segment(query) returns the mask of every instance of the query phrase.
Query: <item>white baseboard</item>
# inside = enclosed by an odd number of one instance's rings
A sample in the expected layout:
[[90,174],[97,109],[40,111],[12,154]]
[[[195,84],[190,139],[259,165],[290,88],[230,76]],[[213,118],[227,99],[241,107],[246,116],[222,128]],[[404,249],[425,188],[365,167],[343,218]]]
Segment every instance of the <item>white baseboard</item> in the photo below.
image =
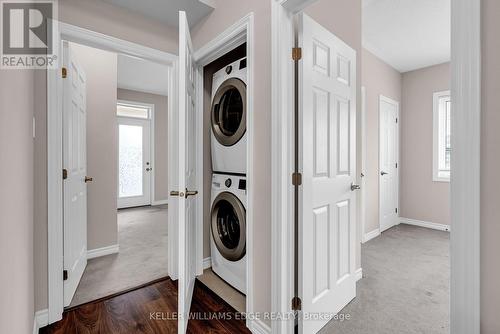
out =
[[412,225],[427,228],[443,231],[450,231],[450,225],[439,224],[435,223],[418,220],[406,218],[400,218],[401,220],[400,222],[403,224]]
[[208,258],[203,259],[203,268],[204,270],[210,268],[212,265],[211,261],[211,257],[206,257]]
[[365,243],[379,236],[381,233],[379,228],[376,229],[370,232],[364,234],[363,236],[362,243]]
[[356,282],[362,279],[363,275],[363,273],[362,268],[358,268],[360,269],[357,269],[355,273],[356,281]]
[[119,252],[119,246],[120,245],[117,244],[113,245],[96,249],[90,250],[87,251],[87,259],[91,259],[107,255],[114,254]]
[[251,327],[250,329],[253,334],[270,334],[271,332],[271,328],[260,319],[256,319],[251,321]]
[[49,322],[48,317],[48,309],[44,309],[36,312],[34,318],[33,334],[37,334],[39,333],[39,329],[44,327],[48,325]]
[[156,206],[168,204],[168,200],[166,199],[164,200],[153,201],[151,205],[154,206]]

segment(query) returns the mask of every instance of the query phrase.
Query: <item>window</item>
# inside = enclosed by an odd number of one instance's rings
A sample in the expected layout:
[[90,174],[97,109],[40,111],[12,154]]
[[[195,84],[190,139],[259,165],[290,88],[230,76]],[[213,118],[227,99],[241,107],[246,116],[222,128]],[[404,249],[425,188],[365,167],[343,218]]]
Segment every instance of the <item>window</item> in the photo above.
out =
[[450,91],[434,92],[433,103],[433,181],[449,182],[450,178],[451,145],[451,104]]
[[151,117],[150,113],[151,107],[146,105],[137,104],[125,102],[118,102],[117,105],[117,116],[124,117],[130,117],[135,118],[148,119]]

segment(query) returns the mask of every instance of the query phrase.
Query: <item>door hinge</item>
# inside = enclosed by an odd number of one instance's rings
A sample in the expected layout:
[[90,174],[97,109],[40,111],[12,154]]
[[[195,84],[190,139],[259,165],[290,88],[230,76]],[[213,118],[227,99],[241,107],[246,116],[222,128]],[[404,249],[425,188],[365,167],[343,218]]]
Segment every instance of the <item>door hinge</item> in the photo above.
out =
[[397,215],[398,211],[398,208],[395,208],[395,212]]
[[67,270],[63,270],[63,281],[66,281],[68,278],[68,272]]
[[292,49],[292,59],[295,61],[297,61],[301,59],[302,57],[302,49],[299,47],[295,47],[293,48]]
[[292,304],[291,306],[293,311],[297,311],[301,310],[301,299],[298,297],[294,297],[292,300]]
[[62,67],[62,78],[67,78],[67,69],[64,67]]
[[63,169],[62,173],[63,177],[63,181],[64,180],[68,178],[68,173],[67,169]]
[[298,186],[302,185],[302,174],[300,173],[293,173],[292,176],[292,183],[294,186]]

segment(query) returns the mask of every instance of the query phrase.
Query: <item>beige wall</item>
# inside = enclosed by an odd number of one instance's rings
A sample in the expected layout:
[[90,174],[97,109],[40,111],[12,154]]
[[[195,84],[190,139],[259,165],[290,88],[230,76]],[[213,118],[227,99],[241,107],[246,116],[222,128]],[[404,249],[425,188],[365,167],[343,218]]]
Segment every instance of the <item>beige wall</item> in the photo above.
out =
[[362,84],[366,89],[366,168],[363,172],[365,176],[366,200],[366,213],[365,234],[379,228],[379,96],[383,95],[399,102],[401,106],[402,75],[396,70],[365,49],[363,49],[362,66]]
[[401,163],[400,176],[400,216],[440,224],[450,225],[450,184],[446,182],[434,182],[432,174],[433,146],[433,93],[438,91],[449,90],[451,78],[450,63],[446,63],[409,72],[403,74],[402,105],[400,128],[400,159]]
[[147,93],[124,89],[118,89],[118,99],[129,101],[146,103],[154,105],[154,164],[153,168],[154,176],[154,197],[151,201],[163,201],[168,199],[168,114],[168,103],[167,96]]
[[[259,194],[253,198],[254,204],[254,238],[259,241],[259,247],[254,248],[254,283],[257,288],[254,301],[256,312],[270,311],[271,307],[271,191],[271,64],[271,2],[267,0],[244,1],[218,0],[216,9],[206,18],[192,29],[192,35],[195,48],[199,48],[222,32],[230,25],[250,12],[254,12],[255,26],[254,34],[255,38],[254,59],[255,68],[254,113],[254,122],[256,135],[254,139],[255,154],[254,169],[256,177],[254,188],[254,194]],[[307,13],[349,44],[358,52],[358,69],[360,68],[361,46],[361,0],[320,0],[308,9]],[[358,86],[360,86],[360,72],[358,71]]]
[[[59,20],[74,25],[140,44],[176,54],[178,42],[177,30],[169,27],[154,20],[108,4],[102,1],[94,0],[59,0]],[[35,222],[34,253],[37,260],[35,267],[35,310],[47,309],[47,235],[46,186],[47,181],[45,172],[47,163],[46,146],[46,107],[45,102],[46,78],[45,74],[41,73],[37,83],[37,91],[43,92],[37,99],[36,121],[39,136],[35,139],[35,146],[37,150],[35,157],[35,170],[38,176],[35,180],[35,189],[34,218]]]
[[500,156],[499,152],[500,144],[500,112],[499,108],[500,100],[500,40],[497,35],[500,28],[498,17],[500,10],[500,2],[496,0],[482,0],[482,90],[481,157],[481,288],[481,334],[495,334],[500,333],[500,319],[499,315],[500,303],[500,269],[498,258],[500,251],[500,244],[498,240],[500,233],[500,209],[498,191],[500,187]]
[[0,70],[0,174],[2,178],[2,183],[0,189],[0,262],[2,266],[0,273],[0,333],[12,333],[27,334],[33,332],[34,306],[33,239],[33,181],[34,177],[33,162],[33,147],[32,126],[34,102],[34,72],[30,70]]

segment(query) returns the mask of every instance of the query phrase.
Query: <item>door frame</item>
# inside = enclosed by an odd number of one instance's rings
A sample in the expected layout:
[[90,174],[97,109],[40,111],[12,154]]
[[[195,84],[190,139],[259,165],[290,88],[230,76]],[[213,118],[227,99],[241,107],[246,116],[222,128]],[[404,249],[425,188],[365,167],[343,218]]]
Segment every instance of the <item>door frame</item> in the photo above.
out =
[[[396,177],[397,187],[396,191],[397,199],[397,208],[398,210],[397,215],[399,218],[400,212],[400,202],[399,198],[400,186],[400,175],[399,171],[400,163],[399,164],[400,156],[400,128],[399,124],[400,114],[400,102],[399,102],[381,94],[379,96],[379,102],[378,129],[379,133],[378,144],[378,172],[377,174],[379,190],[378,194],[379,224],[379,230],[381,234],[384,231],[389,229],[390,227],[383,230],[381,225],[382,217],[382,212],[381,208],[382,202],[382,198],[381,194],[382,190],[380,179],[380,175],[381,169],[380,170],[381,153],[382,153],[380,140],[381,134],[381,108],[382,102],[384,102],[395,105],[397,108],[397,119],[398,119],[395,139],[396,143],[396,159],[398,166],[396,169],[397,174]],[[397,222],[393,225],[391,227],[395,226],[399,224],[399,219],[397,219]]]
[[[198,115],[203,115],[203,67],[235,48],[245,43],[247,47],[247,115],[246,119],[247,153],[246,177],[247,181],[246,228],[246,254],[247,258],[246,273],[247,290],[246,297],[246,312],[250,314],[254,313],[254,295],[255,291],[254,282],[254,233],[253,229],[254,215],[254,194],[256,176],[254,168],[254,78],[254,13],[250,12],[200,48],[195,49],[194,58],[198,68],[196,72],[197,110]],[[203,248],[203,207],[202,202],[204,197],[211,194],[203,194],[203,164],[198,164],[198,182],[199,186],[198,205],[197,254],[197,272],[201,275],[204,269]],[[270,332],[268,326],[260,319],[247,316],[246,325],[252,332]],[[203,161],[203,136],[200,136],[196,152],[198,161]],[[198,117],[197,129],[201,134],[205,131],[202,117]]]
[[[62,81],[60,69],[47,69],[47,76],[47,195],[48,241],[47,245],[48,273],[48,324],[61,320],[64,308],[63,293],[63,218],[63,193],[61,172],[63,164],[62,159]],[[60,45],[62,40],[73,42],[109,51],[133,56],[170,66],[169,82],[175,82],[172,78],[175,74],[175,69],[177,62],[177,56],[172,54],[93,31],[58,21],[53,22],[58,25],[58,36],[54,42]],[[172,253],[170,249],[176,245],[177,240],[169,232],[169,262]],[[175,86],[170,84],[168,95],[174,96]],[[169,111],[174,109],[173,101],[169,98]],[[170,276],[176,275],[173,268],[168,267]],[[54,48],[59,51],[58,58],[61,59],[61,48]]]
[[[454,169],[451,179],[451,213],[454,227],[451,232],[451,284],[450,302],[451,306],[451,332],[458,334],[480,334],[480,141],[481,99],[481,0],[454,0],[451,7],[452,70],[451,89],[454,100],[454,117],[452,123],[454,155]],[[293,14],[297,13],[317,0],[271,0],[272,50],[272,241],[272,300],[271,311],[275,314],[290,314],[293,294],[293,250],[294,242],[292,225],[288,223],[294,219],[292,175],[293,171],[294,133],[293,109],[294,93],[294,68],[291,56],[291,50],[294,45],[293,31]],[[277,334],[293,332],[294,319],[272,322],[272,332]]]
[[[153,166],[153,171],[150,176],[150,198],[149,205],[156,205],[155,192],[155,128],[155,106],[154,104],[137,101],[126,100],[122,99],[117,99],[117,104],[135,105],[144,107],[149,108],[150,114],[148,119],[146,119],[150,124],[149,128],[150,134],[149,138],[150,144],[150,165]],[[119,119],[135,119],[142,120],[139,118],[129,117],[125,116],[116,116],[117,126],[119,126]],[[119,146],[117,155],[119,155]],[[119,200],[119,196],[117,196],[117,201]],[[119,159],[118,161],[118,169],[119,167]],[[119,174],[118,176],[118,183],[119,181]]]

